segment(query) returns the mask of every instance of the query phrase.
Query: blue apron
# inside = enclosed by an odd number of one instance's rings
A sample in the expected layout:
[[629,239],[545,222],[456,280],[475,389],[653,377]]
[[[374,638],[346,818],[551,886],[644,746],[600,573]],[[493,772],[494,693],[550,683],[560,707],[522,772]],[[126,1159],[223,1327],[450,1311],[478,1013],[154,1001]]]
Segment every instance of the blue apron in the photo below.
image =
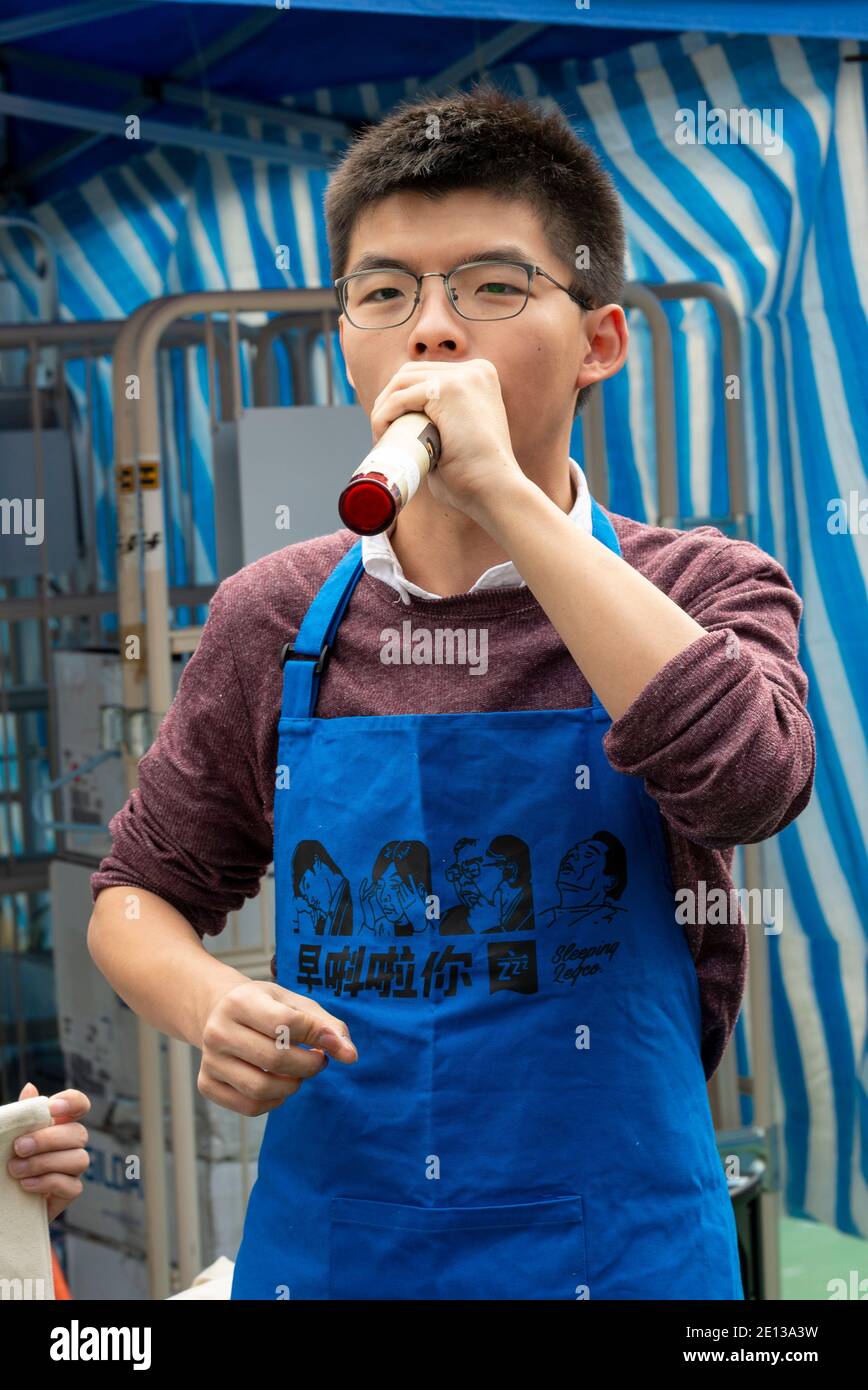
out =
[[[315,718],[320,662],[363,572],[360,541],[339,562],[312,602],[284,668],[274,820],[277,983],[312,998],[348,1025],[359,1059],[349,1066],[334,1060],[268,1116],[232,1286],[232,1299],[743,1299],[735,1222],[712,1122],[700,1052],[700,996],[695,968],[675,907],[660,812],[639,779],[612,770],[601,743],[611,721],[595,696],[590,708]],[[610,520],[594,502],[594,535],[620,554]]]

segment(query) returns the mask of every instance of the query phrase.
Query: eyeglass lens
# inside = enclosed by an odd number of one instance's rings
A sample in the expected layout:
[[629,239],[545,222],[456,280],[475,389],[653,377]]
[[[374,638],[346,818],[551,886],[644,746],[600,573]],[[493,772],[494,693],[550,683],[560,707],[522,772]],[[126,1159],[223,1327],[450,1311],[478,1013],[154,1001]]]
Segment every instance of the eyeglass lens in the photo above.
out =
[[[452,300],[458,312],[470,319],[488,320],[511,317],[522,309],[528,297],[529,281],[527,270],[519,266],[492,260],[462,267],[453,272],[450,282]],[[401,270],[384,269],[368,271],[351,277],[345,284],[345,308],[350,321],[362,328],[383,328],[397,325],[409,319],[414,304],[416,282],[413,276]]]

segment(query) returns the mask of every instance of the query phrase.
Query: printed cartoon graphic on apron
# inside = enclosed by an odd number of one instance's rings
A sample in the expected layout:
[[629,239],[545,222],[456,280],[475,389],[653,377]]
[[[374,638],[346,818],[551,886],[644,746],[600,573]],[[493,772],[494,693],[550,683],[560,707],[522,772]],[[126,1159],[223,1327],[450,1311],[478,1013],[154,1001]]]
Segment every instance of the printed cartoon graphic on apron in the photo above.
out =
[[[530,850],[524,839],[503,833],[486,842],[467,836],[455,840],[451,859],[444,863],[442,882],[433,885],[428,847],[419,840],[392,840],[382,846],[369,879],[362,877],[358,892],[357,933],[381,937],[426,937],[438,931],[441,936],[534,932],[535,928]],[[543,942],[540,955],[551,970],[552,983],[570,983],[599,974],[621,946],[621,940],[592,941],[593,932],[628,912],[619,901],[627,888],[627,855],[623,843],[611,831],[601,830],[570,847],[560,860],[556,881],[559,900],[539,916],[543,929],[565,928],[570,938],[547,953]],[[393,980],[403,986],[394,997],[418,997],[406,984],[419,975],[426,995],[439,979],[450,993],[473,972],[456,968],[471,958],[442,951],[430,942],[421,956],[412,948],[393,954],[364,948],[332,950],[299,946],[295,984],[309,992],[328,981],[335,994],[374,988],[382,997]],[[353,916],[348,883],[318,841],[305,840],[293,851],[293,880],[296,885],[295,933],[322,935],[349,934]],[[505,989],[530,995],[538,990],[537,944],[533,938],[490,948],[487,955],[489,993]],[[444,886],[460,899],[439,916],[441,903],[448,897],[431,889]]]
[[547,927],[563,924],[577,928],[609,924],[625,909],[615,901],[621,898],[627,884],[627,859],[625,847],[616,836],[605,830],[597,830],[591,837],[575,844],[562,858],[557,875],[558,902],[540,915],[540,926]]
[[298,932],[304,928],[311,930],[318,935],[340,935],[351,934],[353,929],[353,909],[349,883],[323,845],[317,840],[302,840],[296,847],[292,857],[292,874],[295,897],[295,910],[294,931]]
[[460,901],[444,913],[439,925],[441,935],[469,934],[475,932],[526,931],[534,928],[534,918],[530,852],[526,843],[515,835],[500,835],[488,841],[465,837],[456,841],[453,851],[454,857],[444,874]]
[[384,845],[375,861],[370,882],[363,878],[359,887],[362,922],[361,929],[379,935],[411,936],[429,931],[430,923],[427,912],[431,890],[431,875],[428,849],[422,842],[393,840]]
[[[394,840],[384,844],[375,861],[370,880],[363,877],[358,889],[358,909],[355,919],[350,883],[323,845],[317,840],[302,840],[293,851],[294,931],[311,930],[318,935],[350,935],[354,930],[379,936],[414,936],[436,928],[442,936],[534,930],[535,923],[530,850],[518,836],[503,834],[486,842],[466,836],[455,841],[452,861],[445,866],[443,877],[458,902],[447,907],[441,918],[437,904],[447,896],[434,897],[428,847],[419,840]],[[612,832],[601,830],[572,846],[561,859],[556,881],[558,901],[541,912],[538,923],[543,927],[562,925],[587,928],[611,924],[625,909],[619,900],[627,885],[627,858],[624,846]]]

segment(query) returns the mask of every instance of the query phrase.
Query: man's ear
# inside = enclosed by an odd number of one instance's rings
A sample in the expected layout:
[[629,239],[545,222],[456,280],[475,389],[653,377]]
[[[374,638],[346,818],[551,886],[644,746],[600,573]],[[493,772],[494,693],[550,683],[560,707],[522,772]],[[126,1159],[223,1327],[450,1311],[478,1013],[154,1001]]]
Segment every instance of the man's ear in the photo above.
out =
[[[622,305],[612,303],[591,311],[586,321],[585,328],[589,349],[577,373],[574,387],[579,391],[598,382],[607,380],[621,370],[627,358],[629,342],[629,331]],[[587,325],[593,319],[593,328]]]

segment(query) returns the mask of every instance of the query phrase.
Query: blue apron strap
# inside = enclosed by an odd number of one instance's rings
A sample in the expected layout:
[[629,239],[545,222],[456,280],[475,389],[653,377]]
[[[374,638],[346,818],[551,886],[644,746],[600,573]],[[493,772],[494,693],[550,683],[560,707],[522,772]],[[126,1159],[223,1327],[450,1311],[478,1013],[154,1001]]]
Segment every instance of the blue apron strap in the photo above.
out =
[[620,557],[621,550],[617,535],[608,517],[596,500],[592,498],[591,502],[593,533],[595,537]]
[[329,656],[331,644],[354,589],[364,570],[361,554],[362,544],[359,539],[340,560],[314,597],[305,615],[294,643],[288,641],[282,650],[283,682],[281,717],[309,717],[313,714],[319,689],[319,680]]
[[[592,528],[594,537],[616,554],[621,556],[621,548],[615,531],[608,517],[593,497],[591,502],[592,518]],[[596,692],[592,691],[592,705],[594,709],[608,715],[598,698]]]

